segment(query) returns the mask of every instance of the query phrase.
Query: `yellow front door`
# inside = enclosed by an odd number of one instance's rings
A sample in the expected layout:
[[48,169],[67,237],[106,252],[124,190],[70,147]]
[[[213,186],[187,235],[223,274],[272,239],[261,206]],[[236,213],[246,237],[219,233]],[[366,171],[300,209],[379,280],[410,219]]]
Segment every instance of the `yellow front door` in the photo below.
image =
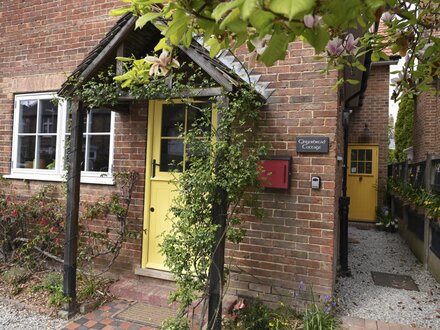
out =
[[378,146],[374,145],[365,145],[360,144],[356,145],[349,145],[348,152],[347,188],[347,194],[350,198],[349,215],[349,220],[356,221],[374,222],[376,217],[377,197],[378,171]]
[[163,257],[160,252],[159,247],[162,240],[162,234],[170,230],[172,222],[172,216],[169,211],[171,203],[177,192],[174,182],[180,172],[184,170],[185,164],[184,160],[185,152],[184,136],[186,132],[201,114],[196,108],[177,102],[168,103],[163,101],[149,101],[146,170],[144,225],[142,267],[162,270],[166,270]]

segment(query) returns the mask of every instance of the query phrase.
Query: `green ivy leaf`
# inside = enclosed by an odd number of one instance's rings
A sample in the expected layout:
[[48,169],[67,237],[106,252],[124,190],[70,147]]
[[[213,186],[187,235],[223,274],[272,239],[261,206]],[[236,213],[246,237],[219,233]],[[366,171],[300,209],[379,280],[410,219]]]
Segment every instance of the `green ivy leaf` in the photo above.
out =
[[378,52],[374,51],[375,52],[372,52],[371,56],[371,60],[374,62],[378,62],[380,60],[380,56]]
[[169,24],[168,28],[166,31],[165,36],[169,38],[170,42],[174,45],[178,45],[183,37],[184,34],[188,29],[190,21],[190,17],[186,15],[186,12],[180,9],[179,9],[174,12],[173,19]]
[[137,19],[135,25],[135,29],[141,28],[145,26],[145,24],[146,24],[152,20],[157,18],[161,16],[163,14],[159,13],[156,13],[150,12],[143,15]]
[[285,57],[286,51],[288,44],[288,37],[284,31],[278,30],[273,33],[273,34],[270,40],[266,49],[263,53],[260,58],[263,63],[268,66],[272,66],[277,60],[281,60]]
[[290,21],[295,17],[302,15],[311,11],[315,4],[315,0],[272,0],[269,6],[270,10],[276,13],[285,15]]
[[253,13],[257,8],[258,2],[258,0],[244,0],[244,1],[241,7],[241,17],[245,20],[247,20]]
[[170,47],[167,41],[168,39],[165,37],[164,37],[157,43],[154,49],[155,53],[156,52],[163,49],[170,51],[173,48],[171,47]]
[[266,11],[260,10],[256,10],[253,15],[249,18],[249,21],[252,26],[256,28],[256,30],[260,32],[259,33],[260,37],[262,37],[266,34],[266,30],[270,30],[270,27],[273,22],[275,18],[275,15]]
[[219,26],[220,29],[225,29],[229,24],[230,26],[232,22],[240,20],[240,12],[239,8],[234,8],[222,21]]
[[214,10],[211,15],[216,21],[220,21],[227,12],[232,10],[237,7],[242,5],[242,3],[246,0],[235,0],[233,1],[220,3]]
[[133,12],[134,8],[135,7],[131,6],[129,7],[124,7],[110,10],[109,15],[112,16],[118,16],[125,15],[125,14]]
[[323,28],[317,27],[318,28],[310,29],[305,29],[303,33],[304,38],[315,48],[318,53],[323,51],[328,42],[330,38],[330,36],[327,30]]
[[209,48],[210,56],[213,58],[219,53],[222,47],[221,45],[223,45],[215,38],[210,38],[206,43],[207,47],[208,45],[210,49]]
[[359,80],[351,79],[347,79],[346,82],[352,85],[356,85],[360,83],[360,82]]

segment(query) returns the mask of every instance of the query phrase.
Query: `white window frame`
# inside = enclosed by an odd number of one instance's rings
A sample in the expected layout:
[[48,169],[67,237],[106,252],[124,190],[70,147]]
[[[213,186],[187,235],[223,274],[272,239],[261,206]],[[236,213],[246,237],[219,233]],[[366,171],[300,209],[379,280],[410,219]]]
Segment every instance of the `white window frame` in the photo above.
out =
[[[19,113],[19,107],[20,101],[35,99],[36,100],[44,100],[56,98],[56,93],[51,92],[45,93],[37,93],[19,94],[15,95],[14,106],[13,137],[12,148],[11,171],[10,175],[5,175],[4,178],[47,181],[63,182],[66,178],[66,174],[64,160],[64,154],[67,129],[67,103],[64,99],[59,99],[58,107],[57,130],[56,136],[57,136],[56,148],[55,165],[55,169],[40,169],[20,168],[16,167],[18,159],[18,142],[19,122],[20,118]],[[109,154],[109,167],[108,172],[81,171],[81,183],[102,184],[114,184],[113,175],[112,175],[114,151],[114,139],[115,113],[111,111]]]

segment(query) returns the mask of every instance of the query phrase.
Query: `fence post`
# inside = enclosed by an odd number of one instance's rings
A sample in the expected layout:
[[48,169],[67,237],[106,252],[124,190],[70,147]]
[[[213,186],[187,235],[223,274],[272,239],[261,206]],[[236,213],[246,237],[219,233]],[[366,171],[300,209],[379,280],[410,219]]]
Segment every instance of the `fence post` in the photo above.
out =
[[392,178],[394,182],[395,174],[395,167],[393,163],[389,166],[391,167],[391,171],[389,171],[387,186],[387,190],[390,197],[390,208],[389,213],[390,211],[392,215],[394,218],[395,212],[395,205],[394,201],[395,201],[394,193],[391,193],[391,191],[389,185],[390,178]]
[[[425,211],[424,224],[424,238],[425,236],[424,245],[424,250],[425,250],[423,263],[425,270],[428,270],[429,258],[431,241],[430,228],[430,222]],[[432,163],[433,155],[430,153],[428,153],[426,158],[425,171],[424,186],[427,191],[432,191],[431,184],[431,179],[433,176],[432,170],[433,168]]]

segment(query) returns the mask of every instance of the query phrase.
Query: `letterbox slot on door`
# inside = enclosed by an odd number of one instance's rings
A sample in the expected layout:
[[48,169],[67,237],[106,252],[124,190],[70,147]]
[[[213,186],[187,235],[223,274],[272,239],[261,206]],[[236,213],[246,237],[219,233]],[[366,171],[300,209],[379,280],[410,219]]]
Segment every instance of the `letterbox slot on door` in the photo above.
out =
[[285,190],[290,188],[291,174],[291,166],[292,158],[289,156],[285,157],[281,156],[273,157],[269,159],[265,159],[261,160],[261,172],[259,177],[262,187],[266,188],[275,189],[285,189]]

